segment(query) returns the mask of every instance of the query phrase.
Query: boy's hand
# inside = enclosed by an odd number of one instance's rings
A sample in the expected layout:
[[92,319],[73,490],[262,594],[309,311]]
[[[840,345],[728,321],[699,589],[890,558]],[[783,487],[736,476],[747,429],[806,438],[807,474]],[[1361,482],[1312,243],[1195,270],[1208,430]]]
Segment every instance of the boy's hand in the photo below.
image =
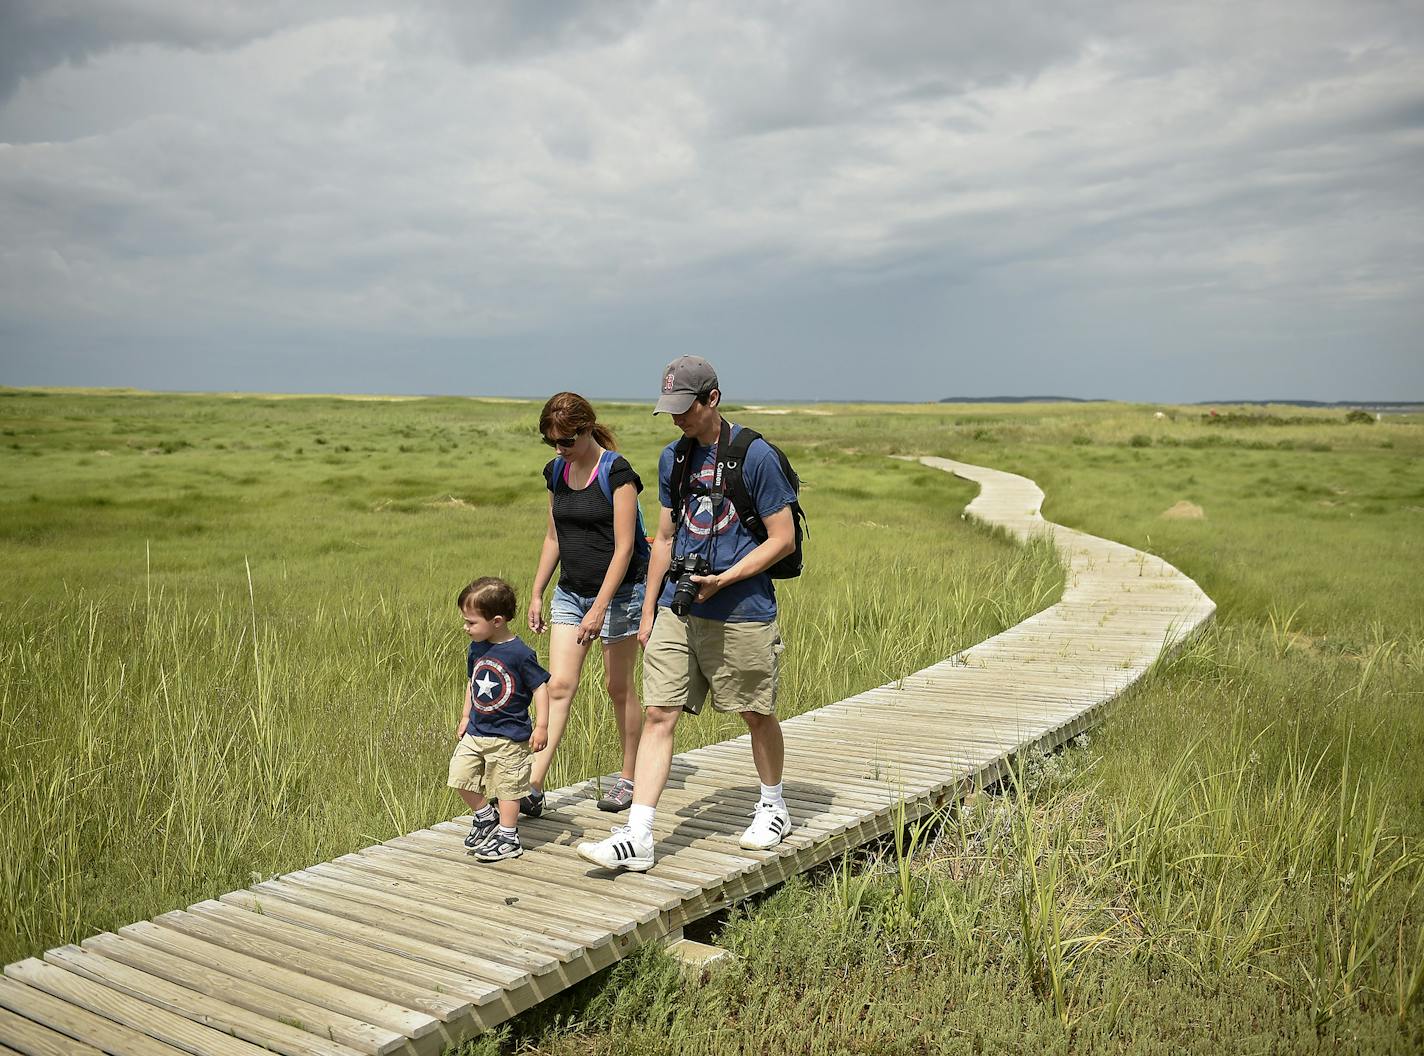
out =
[[541,725],[534,728],[529,744],[532,751],[536,753],[543,750],[548,745],[548,733],[547,726]]
[[548,628],[543,615],[542,604],[542,597],[534,597],[530,603],[527,616],[529,629],[534,633],[541,634]]
[[468,724],[468,719],[462,719],[457,725],[455,733],[455,738],[458,742],[463,736]]
[[650,611],[645,609],[641,619],[637,639],[641,648],[646,649],[653,628],[656,615],[656,609]]

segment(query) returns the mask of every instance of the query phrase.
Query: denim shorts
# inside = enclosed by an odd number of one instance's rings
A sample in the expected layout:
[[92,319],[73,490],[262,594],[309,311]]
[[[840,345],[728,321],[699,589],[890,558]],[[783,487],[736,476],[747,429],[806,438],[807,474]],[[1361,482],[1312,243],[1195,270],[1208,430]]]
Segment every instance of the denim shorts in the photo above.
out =
[[[636,635],[640,625],[645,594],[645,583],[623,585],[616,593],[607,608],[600,637],[605,642],[614,642]],[[596,602],[596,595],[587,596],[575,594],[557,585],[552,600],[550,620],[551,624],[579,625]]]

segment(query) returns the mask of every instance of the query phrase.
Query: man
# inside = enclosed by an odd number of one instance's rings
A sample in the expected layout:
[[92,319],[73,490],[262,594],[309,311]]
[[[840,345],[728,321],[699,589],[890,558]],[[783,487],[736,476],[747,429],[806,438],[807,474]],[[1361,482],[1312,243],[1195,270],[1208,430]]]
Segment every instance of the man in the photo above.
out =
[[[744,848],[765,849],[777,845],[792,827],[782,793],[783,739],[774,708],[782,643],[777,628],[774,588],[765,570],[795,550],[795,529],[791,504],[796,497],[772,448],[759,438],[749,447],[741,473],[768,535],[760,544],[742,525],[735,506],[718,485],[718,450],[724,435],[719,382],[712,365],[700,357],[682,356],[666,367],[654,414],[666,413],[693,444],[680,509],[674,509],[673,482],[678,443],[668,444],[659,463],[660,519],[648,569],[648,589],[638,636],[644,647],[643,728],[635,769],[636,783],[628,824],[598,843],[580,843],[579,854],[602,867],[645,871],[653,866],[653,828],[657,803],[670,773],[675,725],[683,711],[698,713],[710,689],[715,710],[738,713],[749,728],[761,793],[752,822],[739,841]],[[712,574],[693,576],[698,592],[687,616],[679,616],[670,609],[675,583],[663,582],[673,558],[704,557]],[[738,430],[728,422],[727,440]]]

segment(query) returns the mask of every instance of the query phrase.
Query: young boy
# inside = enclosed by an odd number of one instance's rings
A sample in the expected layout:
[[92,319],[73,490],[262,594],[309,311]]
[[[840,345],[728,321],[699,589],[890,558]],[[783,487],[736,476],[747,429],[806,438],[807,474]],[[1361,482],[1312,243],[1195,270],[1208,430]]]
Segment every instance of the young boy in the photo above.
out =
[[[448,784],[457,790],[474,815],[471,830],[464,843],[477,860],[491,863],[523,854],[517,830],[520,798],[529,794],[532,756],[547,743],[549,673],[538,664],[535,652],[508,629],[517,609],[514,590],[500,578],[486,577],[471,582],[460,592],[456,603],[462,614],[465,631],[472,640],[468,650],[466,702],[456,733],[458,740],[450,763]],[[532,701],[535,715],[532,725],[528,712]],[[489,800],[498,799],[498,817]]]

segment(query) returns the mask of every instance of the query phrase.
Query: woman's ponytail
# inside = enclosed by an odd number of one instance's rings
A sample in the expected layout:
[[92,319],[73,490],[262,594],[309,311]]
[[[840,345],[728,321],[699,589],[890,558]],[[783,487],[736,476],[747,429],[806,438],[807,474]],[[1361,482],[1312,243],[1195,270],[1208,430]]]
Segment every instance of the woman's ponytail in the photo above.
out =
[[616,450],[616,440],[612,430],[597,421],[593,407],[585,398],[573,392],[560,392],[549,398],[542,410],[539,421],[539,431],[546,437],[551,435],[566,436],[586,430],[590,431],[596,443],[606,450]]
[[604,450],[616,451],[616,439],[611,429],[600,423],[595,423],[591,428],[593,438]]

